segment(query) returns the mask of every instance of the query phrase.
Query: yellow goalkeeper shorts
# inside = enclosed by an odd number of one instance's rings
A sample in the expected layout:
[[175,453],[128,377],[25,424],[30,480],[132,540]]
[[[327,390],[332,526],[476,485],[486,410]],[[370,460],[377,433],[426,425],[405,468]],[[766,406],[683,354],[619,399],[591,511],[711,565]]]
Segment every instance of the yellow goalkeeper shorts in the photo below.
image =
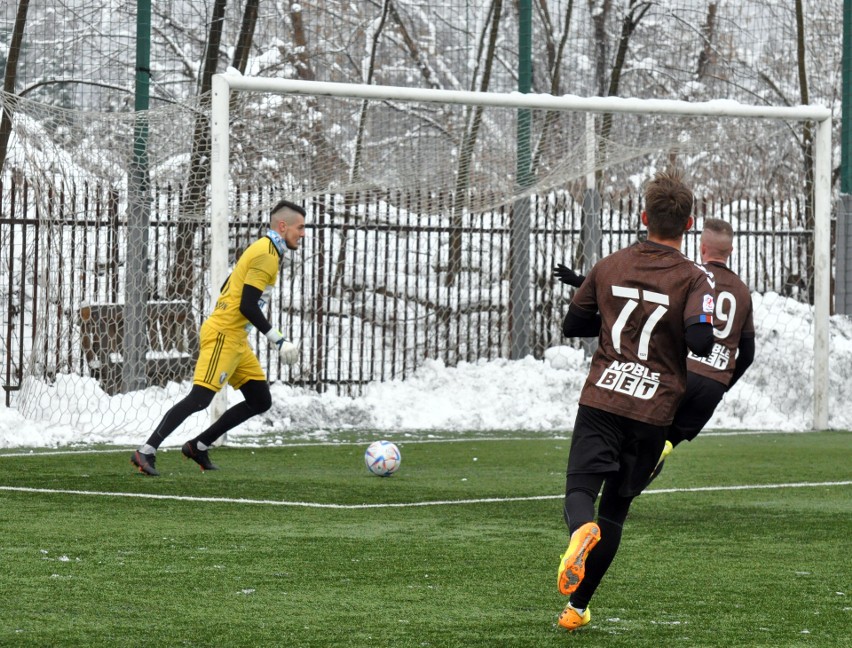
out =
[[194,384],[200,385],[217,392],[226,384],[230,384],[234,389],[238,389],[250,380],[266,381],[266,376],[256,355],[248,343],[247,336],[228,336],[214,329],[205,322],[201,327],[199,339],[200,345],[199,357],[196,363],[193,379]]

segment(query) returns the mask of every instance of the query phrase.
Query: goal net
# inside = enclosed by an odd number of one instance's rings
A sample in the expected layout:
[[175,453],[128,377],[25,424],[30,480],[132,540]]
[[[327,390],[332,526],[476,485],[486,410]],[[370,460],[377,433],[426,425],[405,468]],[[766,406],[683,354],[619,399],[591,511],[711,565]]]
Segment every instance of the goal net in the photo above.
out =
[[[798,425],[824,427],[827,421],[828,264],[828,112],[820,108],[761,108],[725,102],[697,103],[457,92],[216,76],[210,101],[135,115],[91,115],[18,102],[3,195],[32,226],[8,246],[9,262],[22,277],[20,290],[7,296],[33,324],[34,337],[18,341],[22,379],[17,405],[25,414],[98,430],[123,429],[136,440],[151,429],[167,405],[187,392],[199,326],[240,251],[262,233],[271,207],[283,197],[306,205],[308,234],[300,250],[285,259],[269,318],[300,345],[301,361],[284,367],[255,334],[252,339],[270,380],[321,393],[358,394],[370,383],[408,378],[429,360],[447,365],[531,356],[584,373],[583,358],[559,332],[571,291],[551,277],[555,262],[586,271],[597,259],[640,238],[641,189],[654,172],[674,163],[683,168],[696,193],[696,233],[704,217],[724,217],[738,233],[732,266],[755,292],[759,360],[728,398],[730,409],[789,417],[790,398],[811,400],[810,419]],[[775,335],[794,345],[791,357],[772,355],[766,344]],[[798,141],[804,131],[815,143],[812,157],[805,156]],[[684,253],[697,258],[697,235],[687,236]]]

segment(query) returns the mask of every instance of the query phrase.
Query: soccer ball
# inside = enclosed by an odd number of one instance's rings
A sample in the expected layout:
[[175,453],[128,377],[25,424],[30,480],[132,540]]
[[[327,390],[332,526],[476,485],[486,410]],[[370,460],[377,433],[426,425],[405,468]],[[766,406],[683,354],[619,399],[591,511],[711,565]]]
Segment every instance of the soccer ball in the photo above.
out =
[[380,440],[370,444],[365,453],[365,463],[369,471],[377,476],[386,477],[391,475],[397,471],[401,462],[401,455],[396,445],[390,441]]

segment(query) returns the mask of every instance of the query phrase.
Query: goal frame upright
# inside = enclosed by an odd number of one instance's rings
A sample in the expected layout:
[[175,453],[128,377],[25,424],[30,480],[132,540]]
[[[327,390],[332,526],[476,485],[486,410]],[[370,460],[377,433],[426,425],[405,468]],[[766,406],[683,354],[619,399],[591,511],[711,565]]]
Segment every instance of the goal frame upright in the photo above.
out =
[[[230,98],[231,91],[340,97],[365,100],[373,99],[525,109],[557,110],[590,113],[621,113],[658,115],[747,118],[804,122],[811,121],[817,125],[814,143],[814,308],[813,429],[826,429],[828,425],[830,283],[831,111],[823,106],[809,105],[784,107],[750,105],[728,100],[689,102],[677,100],[604,97],[557,96],[537,94],[476,92],[310,81],[242,76],[238,74],[215,74],[212,83],[211,124],[211,289],[221,285],[227,277],[228,269]],[[227,398],[223,389],[214,401],[210,416],[215,420],[226,410]]]

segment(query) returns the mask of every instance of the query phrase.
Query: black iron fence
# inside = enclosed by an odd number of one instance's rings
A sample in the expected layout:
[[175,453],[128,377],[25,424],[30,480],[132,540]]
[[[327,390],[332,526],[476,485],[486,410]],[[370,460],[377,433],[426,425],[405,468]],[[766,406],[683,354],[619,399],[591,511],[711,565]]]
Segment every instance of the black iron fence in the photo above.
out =
[[[281,367],[264,344],[257,345],[269,377],[322,390],[333,387],[350,393],[368,382],[407,377],[426,358],[440,359],[448,364],[509,356],[513,327],[525,326],[532,354],[540,358],[548,347],[561,343],[560,322],[570,298],[570,290],[552,279],[553,264],[581,265],[583,206],[568,193],[555,193],[531,198],[529,322],[512,322],[511,267],[511,204],[453,218],[451,197],[367,192],[356,197],[322,196],[309,205],[308,234],[302,248],[285,262],[270,318],[301,344],[302,362],[294,369]],[[41,196],[24,180],[8,179],[0,185],[0,305],[4,327],[0,353],[7,405],[28,371],[48,380],[58,374],[93,376],[82,348],[80,308],[89,304],[122,303],[125,283],[126,199],[111,187],[87,185]],[[731,266],[755,292],[778,292],[807,302],[813,232],[803,226],[803,205],[799,198],[705,198],[697,203],[698,226],[705,215],[724,218],[734,224],[737,239]],[[197,321],[203,320],[217,291],[208,284],[209,232],[205,223],[182,224],[179,187],[155,187],[152,192],[146,289],[152,301],[176,298],[189,303]],[[602,256],[641,237],[639,195],[603,199],[600,218]],[[265,214],[260,211],[274,191],[240,192],[232,224],[232,259],[261,232]],[[175,294],[171,276],[177,262],[178,232],[191,237],[192,280]],[[697,259],[699,229],[686,236],[685,254]]]

